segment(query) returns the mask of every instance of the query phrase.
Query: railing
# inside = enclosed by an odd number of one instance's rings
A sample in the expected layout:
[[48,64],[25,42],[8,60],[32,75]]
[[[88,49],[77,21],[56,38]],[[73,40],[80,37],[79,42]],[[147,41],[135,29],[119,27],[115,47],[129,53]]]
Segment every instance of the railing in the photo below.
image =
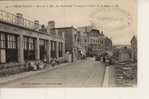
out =
[[35,26],[34,22],[31,21],[22,17],[23,18],[19,18],[14,14],[1,10],[0,11],[0,21],[1,21],[9,23],[23,27],[31,29],[35,29]]
[[[7,12],[3,10],[0,10],[0,21],[12,24],[18,26],[24,27],[29,29],[36,30],[35,27],[36,29],[35,24],[34,22],[29,20],[22,17],[20,18],[21,17],[17,17],[17,15]],[[57,35],[52,34],[49,36],[53,36],[51,37],[59,39],[64,39],[64,38]],[[41,25],[38,26],[41,28]],[[38,29],[37,31],[39,31]]]

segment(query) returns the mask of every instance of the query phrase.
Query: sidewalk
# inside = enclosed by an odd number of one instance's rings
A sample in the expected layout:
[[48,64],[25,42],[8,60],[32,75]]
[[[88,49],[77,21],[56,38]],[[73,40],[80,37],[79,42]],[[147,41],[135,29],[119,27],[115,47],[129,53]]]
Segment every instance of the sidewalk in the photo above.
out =
[[13,75],[11,75],[7,77],[1,77],[0,80],[0,85],[8,83],[14,81],[23,79],[28,77],[31,76],[42,73],[46,72],[50,70],[55,70],[53,69],[59,68],[70,64],[72,63],[62,63],[64,64],[55,65],[57,66],[53,67],[50,65],[43,69],[42,70],[34,71],[25,72]]
[[103,87],[107,88],[110,87],[115,87],[114,73],[114,68],[111,66],[107,66],[109,67],[106,67],[104,78],[103,85]]

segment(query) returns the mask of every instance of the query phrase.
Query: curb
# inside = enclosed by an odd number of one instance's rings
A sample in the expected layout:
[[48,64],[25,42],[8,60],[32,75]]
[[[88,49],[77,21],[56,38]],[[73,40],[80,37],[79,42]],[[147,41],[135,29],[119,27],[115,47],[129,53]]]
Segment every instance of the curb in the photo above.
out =
[[115,83],[114,76],[113,72],[114,74],[113,67],[111,66],[107,66],[109,67],[106,67],[104,78],[103,85],[102,86],[106,88],[111,87],[115,87]]
[[109,84],[110,80],[109,82],[110,78],[110,67],[106,67],[104,78],[102,87],[103,86],[104,87],[109,87],[110,85]]

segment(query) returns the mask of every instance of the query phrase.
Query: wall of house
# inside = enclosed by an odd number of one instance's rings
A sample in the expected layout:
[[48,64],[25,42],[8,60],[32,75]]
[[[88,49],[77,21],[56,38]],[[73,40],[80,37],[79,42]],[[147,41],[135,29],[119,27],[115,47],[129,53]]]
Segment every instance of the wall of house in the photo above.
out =
[[[40,51],[40,41],[43,40],[45,41],[45,53],[47,54],[46,56],[46,60],[48,63],[51,59],[51,42],[50,42],[51,40],[56,42],[56,49],[57,47],[56,56],[58,58],[63,56],[59,55],[60,52],[58,51],[61,49],[65,50],[64,48],[66,47],[63,47],[65,43],[64,38],[57,37],[53,37],[46,33],[39,32],[37,31],[22,27],[14,25],[15,24],[4,23],[6,22],[0,22],[0,33],[2,33],[6,35],[6,36],[9,35],[15,35],[17,42],[16,40],[17,47],[16,52],[17,50],[15,57],[16,55],[17,61],[15,62],[21,63],[25,63],[25,61],[29,61],[24,59],[28,59],[24,56],[27,55],[24,53],[34,53],[34,58],[30,59],[31,60],[37,60],[41,59],[40,54],[41,56]],[[7,60],[8,56],[8,48],[6,51],[7,54],[6,55],[2,54],[0,55],[3,56],[5,56],[5,58],[0,58],[2,62],[0,64],[3,63],[7,63],[9,62],[4,60]],[[28,46],[28,49],[26,49],[26,52],[24,47],[25,41],[25,39],[27,39],[26,44],[27,42],[26,46]],[[1,53],[4,51],[2,50],[1,50]],[[64,51],[63,54],[61,55],[64,55]],[[5,43],[7,46],[6,42]],[[11,49],[10,52],[12,51]],[[13,56],[12,58],[14,58]],[[29,50],[31,51],[28,51]]]

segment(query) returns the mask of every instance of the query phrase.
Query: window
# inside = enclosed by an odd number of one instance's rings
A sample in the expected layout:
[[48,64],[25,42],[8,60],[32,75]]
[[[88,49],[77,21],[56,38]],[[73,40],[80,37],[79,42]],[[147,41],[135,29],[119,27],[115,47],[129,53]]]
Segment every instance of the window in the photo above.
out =
[[27,45],[28,40],[27,42],[27,40],[29,39],[25,38],[24,39],[24,50],[27,50],[28,46],[27,48],[28,43]]
[[17,36],[15,35],[10,34],[6,33],[2,33],[1,31],[0,36],[0,63],[13,62],[17,62],[18,58],[17,45]]
[[24,37],[24,59],[27,60],[34,60],[35,58],[35,45],[34,42],[35,44],[35,39],[30,37]]
[[7,49],[6,54],[7,62],[17,62],[18,58],[17,47],[17,36],[16,35],[8,34],[7,35],[7,47],[6,51]]
[[29,50],[34,50],[34,39],[30,38],[29,38],[29,43],[28,41],[29,46]]
[[6,46],[5,47],[6,43],[5,45],[6,41],[5,38],[5,34],[4,33],[0,33],[0,48],[5,48]]
[[26,37],[24,37],[24,50],[35,50],[35,43],[34,45],[35,41],[33,38]]
[[7,45],[9,49],[16,49],[17,47],[17,41],[16,36],[12,35],[7,35]]
[[5,42],[6,42],[5,38],[5,34],[0,32],[0,63],[5,63],[6,61],[6,55],[5,44],[6,46]]

